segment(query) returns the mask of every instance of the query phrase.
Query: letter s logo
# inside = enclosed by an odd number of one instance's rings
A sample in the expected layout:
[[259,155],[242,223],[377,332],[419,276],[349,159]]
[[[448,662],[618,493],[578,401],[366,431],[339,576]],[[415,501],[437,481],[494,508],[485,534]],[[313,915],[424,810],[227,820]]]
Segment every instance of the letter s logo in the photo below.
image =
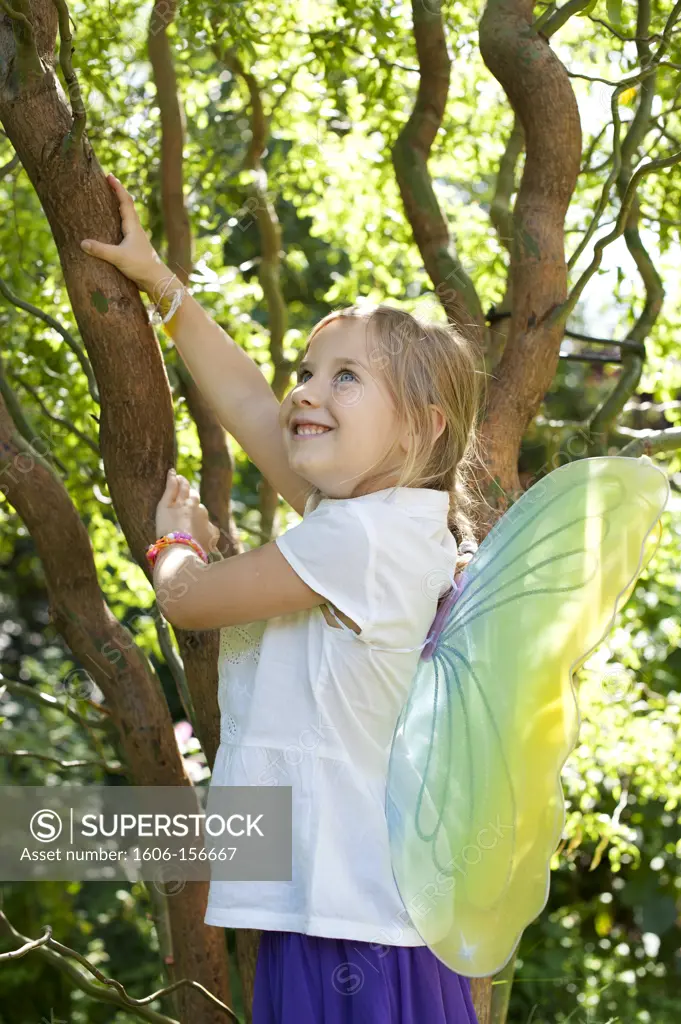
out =
[[29,824],[30,832],[36,840],[43,842],[51,842],[58,838],[62,830],[62,822],[58,813],[51,809],[42,809],[34,813]]

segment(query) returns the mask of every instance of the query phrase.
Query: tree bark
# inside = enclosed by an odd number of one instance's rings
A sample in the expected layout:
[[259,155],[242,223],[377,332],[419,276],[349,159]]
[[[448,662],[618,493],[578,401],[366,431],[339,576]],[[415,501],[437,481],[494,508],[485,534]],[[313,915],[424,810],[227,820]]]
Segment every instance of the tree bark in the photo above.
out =
[[[533,0],[488,0],[479,28],[480,51],[486,65],[504,89],[524,132],[526,155],[522,179],[514,209],[510,275],[511,317],[504,351],[490,384],[486,411],[480,434],[485,459],[481,489],[491,507],[502,513],[522,492],[516,470],[521,441],[527,426],[536,413],[554,377],[559,358],[564,325],[544,326],[542,321],[567,295],[567,270],[564,247],[564,218],[579,175],[581,155],[581,130],[577,105],[567,72],[542,35],[532,28]],[[487,525],[491,527],[498,516],[492,514]]]
[[429,154],[442,122],[448,93],[450,66],[439,0],[426,4],[413,0],[412,9],[414,31],[420,74],[418,93],[412,114],[397,139],[392,152],[393,164],[406,215],[429,276],[449,321],[464,333],[482,344],[485,331],[484,316],[476,290],[454,250],[454,245],[434,191],[427,165]]

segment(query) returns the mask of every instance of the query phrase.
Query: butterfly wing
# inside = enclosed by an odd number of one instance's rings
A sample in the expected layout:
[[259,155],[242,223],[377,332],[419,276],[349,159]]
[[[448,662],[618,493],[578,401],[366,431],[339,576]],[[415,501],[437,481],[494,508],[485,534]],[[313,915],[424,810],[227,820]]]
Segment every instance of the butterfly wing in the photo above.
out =
[[393,735],[386,788],[386,809],[393,874],[406,910],[427,945],[448,967],[470,978],[495,974],[508,962],[527,924],[541,912],[548,899],[551,858],[564,827],[565,811],[560,772],[577,739],[580,717],[571,676],[604,638],[659,541],[659,520],[670,494],[666,476],[647,456],[589,458],[557,468],[527,491],[496,524],[464,571],[460,586],[441,607]]

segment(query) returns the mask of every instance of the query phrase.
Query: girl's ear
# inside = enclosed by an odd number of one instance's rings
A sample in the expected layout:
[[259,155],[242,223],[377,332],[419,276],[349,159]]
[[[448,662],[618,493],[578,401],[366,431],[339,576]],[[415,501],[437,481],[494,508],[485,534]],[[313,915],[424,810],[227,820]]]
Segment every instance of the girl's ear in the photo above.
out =
[[437,439],[442,433],[446,426],[446,418],[441,408],[437,405],[431,404],[430,406],[433,432],[432,437],[432,443],[434,444]]
[[410,444],[411,432],[409,428],[405,427],[399,439],[399,447],[406,453],[408,452]]

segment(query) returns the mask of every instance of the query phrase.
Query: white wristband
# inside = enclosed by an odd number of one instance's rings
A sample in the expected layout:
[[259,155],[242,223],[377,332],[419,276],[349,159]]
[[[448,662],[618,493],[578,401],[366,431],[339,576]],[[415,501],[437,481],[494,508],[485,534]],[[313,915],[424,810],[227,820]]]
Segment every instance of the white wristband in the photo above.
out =
[[[150,322],[157,324],[165,324],[174,316],[187,293],[187,289],[179,280],[174,273],[167,281],[163,290],[150,315]],[[165,317],[162,316],[159,308],[164,297],[169,287],[173,280],[177,280],[180,287],[174,291],[171,303],[170,308]]]

